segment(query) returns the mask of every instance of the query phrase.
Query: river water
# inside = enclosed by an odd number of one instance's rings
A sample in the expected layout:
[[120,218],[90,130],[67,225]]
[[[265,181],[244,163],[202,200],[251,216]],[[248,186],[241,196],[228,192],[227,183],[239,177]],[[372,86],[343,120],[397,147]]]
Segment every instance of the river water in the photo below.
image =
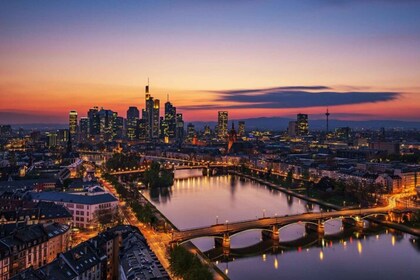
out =
[[[325,235],[322,239],[312,234],[306,235],[304,225],[296,224],[280,230],[280,243],[264,241],[259,230],[243,232],[231,238],[231,249],[228,253],[219,248],[215,248],[214,238],[202,238],[193,240],[194,244],[207,255],[232,279],[406,279],[418,279],[420,272],[420,240],[409,235],[366,223],[364,230],[347,229],[343,231],[341,221],[331,221],[325,225]],[[269,188],[256,182],[230,175],[210,177],[199,177],[201,171],[196,170],[177,171],[177,179],[172,188],[145,192],[145,196],[167,217],[180,229],[185,229],[221,223],[225,224],[230,222],[260,218],[267,216],[281,216],[316,211],[320,211],[320,207]]]

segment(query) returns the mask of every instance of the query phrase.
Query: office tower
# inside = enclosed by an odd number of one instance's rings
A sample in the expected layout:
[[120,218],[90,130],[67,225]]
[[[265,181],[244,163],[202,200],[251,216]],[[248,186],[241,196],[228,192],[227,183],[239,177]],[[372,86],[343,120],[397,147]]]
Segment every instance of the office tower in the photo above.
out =
[[238,126],[238,136],[241,137],[245,136],[245,122],[243,121],[239,121]]
[[157,98],[155,101],[151,95],[150,96],[149,89],[149,85],[147,85],[145,89],[145,109],[142,110],[142,118],[146,120],[147,126],[147,138],[148,140],[155,139],[159,138],[160,124],[159,125],[160,117],[159,118],[160,110],[160,102]]
[[74,138],[77,132],[77,129],[78,115],[76,111],[72,110],[69,114],[69,129],[70,137]]
[[129,107],[129,109],[127,111],[127,121],[126,123],[127,139],[131,140],[135,140],[137,137],[137,123],[139,119],[139,112],[138,108],[133,106],[134,107]]
[[113,121],[114,121],[113,126],[113,135],[112,139],[122,139],[124,135],[124,118],[120,116],[119,117],[117,112],[114,112],[114,116]]
[[170,139],[171,139],[175,138],[176,132],[176,107],[173,106],[171,102],[170,103],[169,100],[165,103],[165,114],[164,118],[163,123],[164,136],[166,136]]
[[152,113],[152,138],[154,139],[158,139],[160,134],[160,101],[159,99],[155,99]]
[[195,128],[194,124],[190,123],[187,126],[187,137],[188,141],[192,141],[192,139],[194,138],[196,131],[195,133]]
[[296,137],[296,133],[297,123],[296,121],[289,121],[287,132],[290,137]]
[[99,111],[97,106],[96,106],[88,110],[88,124],[89,122],[88,128],[89,126],[88,133],[89,137],[94,137],[99,135],[100,133],[100,126]]
[[114,120],[115,116],[113,111],[111,110],[104,109],[102,108],[98,113],[99,119],[99,123],[100,139],[105,141],[109,141],[113,139],[114,137]]
[[89,133],[89,119],[86,117],[81,117],[79,121],[79,126],[80,138],[82,139],[86,139],[88,137]]
[[218,114],[218,127],[217,125],[218,131],[218,135],[220,139],[226,140],[226,138],[228,134],[228,112],[226,111],[219,111]]
[[176,139],[177,143],[181,144],[183,142],[184,138],[184,125],[183,116],[181,113],[177,113],[176,116]]
[[145,119],[141,119],[137,120],[136,138],[143,141],[147,140],[148,134],[147,128],[148,128],[147,120]]
[[308,120],[308,115],[306,114],[297,114],[296,129],[296,134],[299,136],[303,136],[308,135],[309,131]]

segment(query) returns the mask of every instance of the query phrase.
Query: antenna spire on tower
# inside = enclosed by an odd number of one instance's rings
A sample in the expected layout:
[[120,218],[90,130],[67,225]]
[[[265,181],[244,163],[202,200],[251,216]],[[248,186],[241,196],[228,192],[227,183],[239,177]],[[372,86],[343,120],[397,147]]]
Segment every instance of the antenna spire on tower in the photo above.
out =
[[329,118],[330,114],[328,108],[328,106],[325,114],[326,116],[326,131],[328,134],[329,130]]

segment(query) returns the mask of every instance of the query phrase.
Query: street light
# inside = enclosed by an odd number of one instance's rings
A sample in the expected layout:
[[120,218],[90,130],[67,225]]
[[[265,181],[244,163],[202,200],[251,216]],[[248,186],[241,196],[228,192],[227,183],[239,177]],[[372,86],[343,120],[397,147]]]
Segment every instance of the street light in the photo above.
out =
[[265,209],[263,209],[263,218],[265,218]]
[[226,231],[228,231],[228,220],[224,221],[226,222]]
[[218,218],[219,218],[216,214],[216,226],[218,223]]
[[277,217],[277,213],[275,213],[275,219],[276,225],[278,222]]

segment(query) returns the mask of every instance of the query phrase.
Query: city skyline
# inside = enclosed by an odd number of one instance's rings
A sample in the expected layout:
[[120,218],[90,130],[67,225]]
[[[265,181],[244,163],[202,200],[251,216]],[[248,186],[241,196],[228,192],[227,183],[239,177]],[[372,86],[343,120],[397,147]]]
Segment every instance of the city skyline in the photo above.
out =
[[0,123],[67,123],[68,111],[86,112],[93,106],[109,107],[123,117],[130,106],[144,108],[143,88],[149,76],[152,96],[163,101],[169,93],[170,99],[184,115],[186,121],[216,121],[218,109],[229,111],[230,119],[280,116],[293,118],[298,112],[321,117],[329,106],[332,119],[361,120],[381,119],[419,121],[420,85],[417,78],[420,74],[419,53],[420,39],[417,32],[420,22],[417,15],[420,10],[420,1],[349,1],[343,4],[333,1],[294,1],[256,3],[252,1],[201,1],[197,2],[185,1],[169,4],[158,1],[131,2],[116,6],[110,2],[74,3],[57,3],[45,1],[43,5],[26,2],[1,2],[0,55]]

